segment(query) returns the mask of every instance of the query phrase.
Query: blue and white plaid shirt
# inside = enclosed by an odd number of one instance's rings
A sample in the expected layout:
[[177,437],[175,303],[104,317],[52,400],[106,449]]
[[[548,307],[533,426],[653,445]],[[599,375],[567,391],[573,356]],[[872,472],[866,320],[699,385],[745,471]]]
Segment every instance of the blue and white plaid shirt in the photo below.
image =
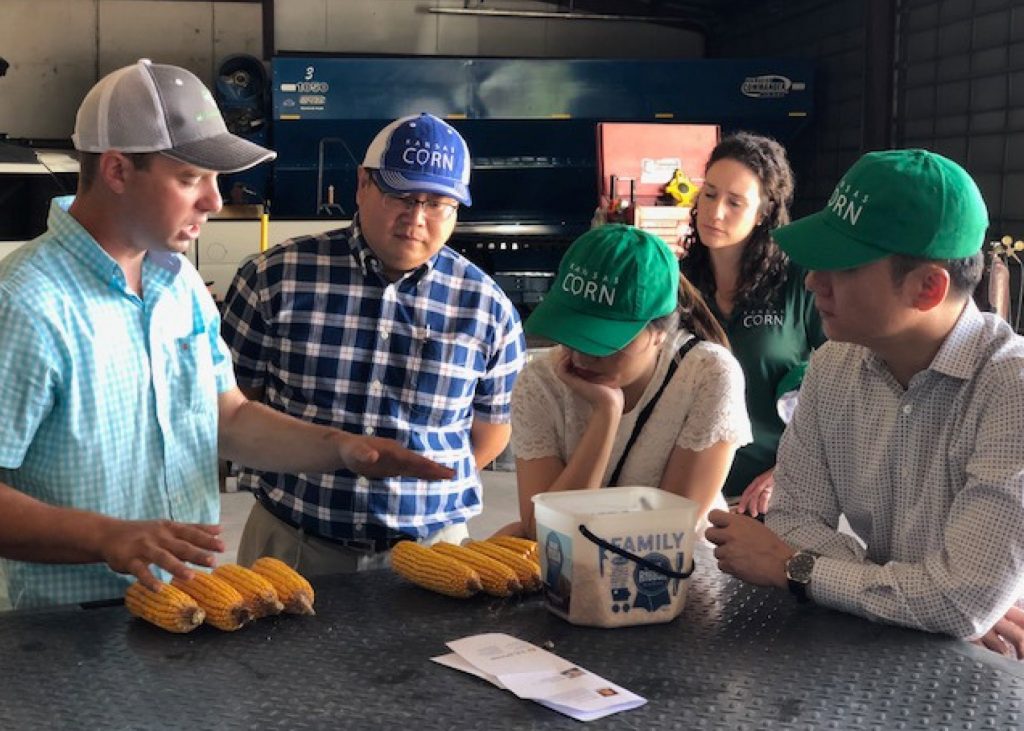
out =
[[228,292],[224,317],[224,336],[235,357],[236,375],[241,386],[263,389],[265,403],[297,418],[351,432],[390,438],[457,471],[453,480],[430,482],[407,478],[369,479],[349,472],[288,474],[242,471],[240,482],[310,532],[325,538],[387,541],[401,533],[422,538],[449,524],[465,521],[481,511],[481,486],[471,453],[470,430],[474,419],[496,424],[510,421],[510,393],[524,360],[525,344],[518,313],[494,281],[469,261],[445,246],[422,267],[391,283],[361,235],[357,216],[350,228],[287,241],[242,266]]
[[[217,480],[217,395],[235,385],[229,352],[219,337],[219,315],[197,272],[181,255],[149,253],[142,264],[143,298],[129,290],[122,269],[66,211],[73,199],[67,196],[51,203],[47,232],[0,263],[0,481],[46,503],[79,508],[127,519],[170,519],[186,522],[216,523],[220,519]],[[50,565],[5,561],[11,601],[15,608],[120,597],[131,580],[100,564]]]

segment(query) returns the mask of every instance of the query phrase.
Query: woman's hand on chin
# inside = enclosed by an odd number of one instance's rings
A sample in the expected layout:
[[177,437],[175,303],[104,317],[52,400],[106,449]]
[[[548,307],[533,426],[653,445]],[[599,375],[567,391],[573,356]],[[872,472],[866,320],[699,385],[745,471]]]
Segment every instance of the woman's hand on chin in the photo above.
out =
[[603,383],[598,380],[589,380],[581,376],[573,367],[571,352],[563,347],[556,366],[556,374],[571,390],[589,403],[596,409],[603,408],[621,414],[624,407],[624,394],[621,388]]

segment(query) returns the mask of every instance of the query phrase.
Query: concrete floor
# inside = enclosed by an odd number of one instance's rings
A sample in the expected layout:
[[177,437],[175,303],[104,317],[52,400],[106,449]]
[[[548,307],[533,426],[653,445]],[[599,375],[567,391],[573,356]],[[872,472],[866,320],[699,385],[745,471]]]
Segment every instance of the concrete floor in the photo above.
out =
[[[483,512],[469,522],[469,531],[472,538],[486,538],[503,525],[518,519],[518,507],[515,472],[485,470],[482,475],[483,487]],[[246,491],[221,494],[223,536],[227,546],[225,553],[217,559],[219,563],[230,563],[235,561],[238,546],[243,528],[254,500],[252,494]]]

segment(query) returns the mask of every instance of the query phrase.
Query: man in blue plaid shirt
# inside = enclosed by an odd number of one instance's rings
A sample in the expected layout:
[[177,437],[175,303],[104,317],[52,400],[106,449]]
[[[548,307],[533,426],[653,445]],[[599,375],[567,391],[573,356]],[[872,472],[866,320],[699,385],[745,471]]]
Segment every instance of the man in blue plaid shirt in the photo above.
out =
[[455,128],[425,113],[395,120],[375,137],[358,172],[357,212],[350,227],[283,243],[246,264],[239,271],[226,297],[224,336],[234,356],[239,385],[246,394],[288,414],[358,434],[385,436],[456,471],[451,480],[432,482],[403,477],[372,479],[347,470],[298,473],[243,470],[239,484],[254,491],[257,501],[245,528],[239,551],[240,562],[267,553],[284,559],[308,575],[356,571],[386,565],[391,547],[401,539],[459,542],[467,536],[466,521],[482,509],[479,473],[509,443],[510,393],[525,356],[520,320],[512,304],[490,277],[445,245],[454,230],[459,205],[470,205],[468,148]]
[[449,478],[451,471],[388,440],[307,424],[246,399],[237,388],[216,308],[197,272],[182,255],[209,214],[221,208],[216,174],[245,169],[274,156],[272,152],[229,133],[209,91],[187,70],[144,60],[109,74],[90,91],[80,107],[73,139],[82,159],[77,195],[53,201],[46,232],[0,264],[0,552],[6,577],[14,608],[111,599],[121,597],[133,574],[151,589],[159,586],[150,566],[188,578],[187,562],[207,566],[224,546],[219,538],[218,447],[227,458],[267,469],[300,470],[351,469],[370,476],[404,473],[428,479]]

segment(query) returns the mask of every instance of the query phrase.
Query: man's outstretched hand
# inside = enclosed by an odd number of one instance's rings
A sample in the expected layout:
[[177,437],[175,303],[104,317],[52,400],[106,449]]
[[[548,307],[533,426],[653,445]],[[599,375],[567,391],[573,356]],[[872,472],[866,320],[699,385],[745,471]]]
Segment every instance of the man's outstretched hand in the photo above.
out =
[[440,480],[453,478],[455,471],[402,446],[393,440],[379,437],[345,434],[339,445],[339,451],[347,469],[357,474],[375,478],[395,476],[403,476],[426,480]]

